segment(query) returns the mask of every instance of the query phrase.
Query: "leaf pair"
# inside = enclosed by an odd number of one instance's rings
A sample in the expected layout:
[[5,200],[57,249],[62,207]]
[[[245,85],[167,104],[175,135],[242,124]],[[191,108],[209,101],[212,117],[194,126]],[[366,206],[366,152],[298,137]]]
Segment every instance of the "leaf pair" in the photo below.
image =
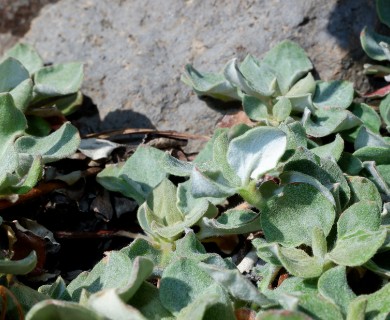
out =
[[3,75],[0,84],[0,92],[10,92],[14,99],[17,108],[23,112],[27,112],[31,114],[41,114],[43,110],[49,113],[51,106],[55,106],[57,111],[66,115],[74,111],[77,107],[81,105],[82,97],[80,90],[83,77],[83,67],[81,63],[74,62],[49,66],[45,67],[41,58],[32,46],[25,44],[18,44],[6,52],[0,64],[0,74]]
[[80,141],[79,135],[77,129],[69,123],[65,123],[60,129],[45,137],[24,136],[27,123],[26,119],[21,111],[16,106],[10,93],[0,93],[0,164],[1,168],[0,179],[0,195],[9,195],[15,193],[26,193],[33,187],[41,177],[43,168],[43,164],[59,160],[72,154],[76,151]]

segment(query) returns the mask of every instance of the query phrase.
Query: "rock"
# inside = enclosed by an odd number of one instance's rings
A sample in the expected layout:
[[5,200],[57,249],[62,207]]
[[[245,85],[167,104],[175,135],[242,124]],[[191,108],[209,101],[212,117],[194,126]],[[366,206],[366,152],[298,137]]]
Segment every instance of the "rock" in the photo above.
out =
[[18,40],[21,37],[29,30],[31,22],[38,14],[41,8],[47,4],[55,2],[59,0],[2,0],[0,3],[0,53],[13,46]]
[[46,61],[55,63],[76,60],[85,61],[85,79],[83,90],[98,108],[102,122],[89,124],[94,131],[126,127],[152,127],[205,134],[212,133],[216,123],[227,111],[220,108],[209,108],[205,102],[198,99],[180,80],[185,64],[190,62],[201,71],[219,71],[229,59],[236,57],[243,59],[248,52],[259,57],[280,41],[287,38],[296,41],[307,51],[322,79],[340,78],[357,79],[359,89],[364,88],[361,64],[364,54],[360,47],[359,34],[364,25],[376,25],[375,3],[363,0],[327,1],[238,0],[234,1],[119,0],[105,1],[81,0],[61,0],[42,8],[39,15],[33,21],[30,29],[21,40],[35,45]]

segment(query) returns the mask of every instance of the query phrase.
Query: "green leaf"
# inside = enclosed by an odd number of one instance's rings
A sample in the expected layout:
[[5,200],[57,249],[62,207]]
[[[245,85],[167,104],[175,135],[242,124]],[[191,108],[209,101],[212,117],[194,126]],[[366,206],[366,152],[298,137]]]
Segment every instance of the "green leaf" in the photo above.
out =
[[[298,171],[318,180],[322,184],[329,190],[331,191],[334,198],[340,197],[341,207],[344,208],[350,200],[350,189],[342,171],[334,161],[324,158],[320,158],[305,148],[299,147],[295,153],[285,165],[284,170]],[[337,191],[334,186],[339,186]]]
[[212,73],[202,73],[197,70],[190,65],[185,65],[186,73],[181,79],[184,83],[193,88],[196,93],[201,96],[209,96],[213,98],[218,99],[225,101],[240,100],[237,90],[222,74]]
[[137,215],[139,223],[146,233],[153,237],[154,236],[166,238],[170,241],[174,239],[187,228],[192,226],[204,216],[208,216],[215,217],[217,208],[204,199],[195,202],[193,207],[191,207],[189,212],[181,212],[178,208],[176,202],[176,187],[166,178],[158,187],[154,189],[148,197],[146,202],[139,208]]
[[383,137],[378,134],[375,134],[369,130],[364,126],[361,126],[358,132],[354,145],[355,150],[357,150],[366,147],[373,147],[388,148],[390,151],[390,144],[383,139]]
[[260,214],[257,213],[250,210],[240,210],[230,209],[225,212],[220,216],[216,219],[210,219],[206,217],[199,221],[198,226],[200,227],[200,231],[197,234],[198,238],[202,239],[210,237],[231,234],[240,234],[252,232],[257,231],[261,228],[260,221]]
[[151,210],[153,211],[154,217],[160,223],[168,226],[182,221],[184,217],[182,213],[178,209],[176,205],[176,193],[177,191],[175,185],[167,179],[164,179],[152,192],[147,198],[146,203]]
[[313,67],[310,61],[307,57],[303,49],[297,44],[289,40],[285,40],[280,43],[270,50],[264,57],[263,62],[269,65],[277,74],[277,80],[280,90],[283,95],[287,93],[292,86],[303,76],[313,68]]
[[[253,95],[261,97],[265,96],[265,97],[273,95],[275,91],[276,87],[276,76],[274,71],[267,65],[256,60],[252,55],[248,55],[240,65],[239,70],[244,78],[243,80],[247,82],[246,83],[256,94],[251,94],[251,92],[245,92],[249,94]],[[241,89],[245,91],[245,87]]]
[[227,269],[223,269],[219,267],[203,263],[199,263],[199,267],[207,273],[218,283],[230,293],[230,295],[239,300],[254,303],[260,306],[266,305],[271,302],[261,293],[258,290],[255,286],[236,269],[232,270]]
[[331,109],[335,108],[340,109],[344,109],[348,108],[351,104],[353,99],[354,94],[354,90],[352,82],[336,80],[327,82],[323,81],[317,82],[316,90],[313,98],[313,102],[316,107],[320,109]]
[[358,297],[351,302],[348,307],[347,315],[346,320],[365,320],[365,313],[367,304],[367,300],[363,297]]
[[0,93],[0,145],[3,150],[8,144],[13,142],[17,137],[22,135],[26,129],[27,123],[26,119],[24,115],[15,105],[12,96],[8,93]]
[[244,94],[242,99],[243,109],[250,119],[257,121],[266,121],[269,117],[267,105],[261,100],[256,97],[250,95]]
[[73,301],[78,301],[82,291],[84,289],[91,293],[95,293],[103,289],[113,288],[125,300],[129,300],[139,288],[142,283],[151,273],[153,269],[153,263],[148,259],[143,257],[139,257],[132,263],[130,259],[125,253],[113,251],[108,253],[106,257],[96,264],[90,272],[83,272],[68,285],[67,289],[72,298]]
[[105,319],[114,320],[125,320],[129,319],[140,320],[148,320],[138,310],[127,304],[122,300],[114,289],[105,289],[94,294],[89,298],[87,303],[88,307],[94,311]]
[[122,193],[124,196],[135,199],[139,205],[143,203],[145,199],[144,192],[142,191],[141,186],[135,182],[128,179],[125,182],[121,177],[122,168],[124,164],[116,164],[108,166],[97,175],[96,180],[101,185],[106,189],[111,191],[118,192]]
[[97,175],[97,181],[109,190],[119,192],[126,196],[134,199],[141,205],[150,193],[167,175],[162,162],[165,153],[155,148],[140,145],[133,155],[127,160],[123,166],[107,167]]
[[224,132],[217,137],[214,144],[213,149],[213,162],[216,167],[220,169],[223,175],[229,182],[233,186],[240,186],[240,180],[236,173],[234,169],[230,167],[227,157],[229,146],[230,139],[229,132]]
[[290,152],[290,156],[298,147],[302,147],[307,148],[307,141],[306,132],[301,123],[297,121],[291,122],[293,123],[289,122],[280,123],[279,128],[287,134],[287,149],[285,155],[281,158],[284,159]]
[[248,184],[250,178],[254,179],[258,179],[261,175],[274,168],[285,151],[287,142],[286,134],[282,131],[278,129],[269,127],[258,127],[250,130],[230,142],[227,154],[227,160],[229,164],[235,171],[237,175],[241,180],[242,186]]
[[30,102],[32,98],[33,84],[32,80],[30,79],[26,79],[16,86],[16,87],[9,91],[9,92],[12,96],[16,107],[24,113],[27,111]]
[[252,244],[256,250],[256,255],[257,253],[258,257],[267,262],[273,265],[278,266],[282,266],[282,264],[279,258],[279,247],[277,243],[273,242],[271,243],[262,238],[257,238],[252,241]]
[[376,161],[366,161],[362,163],[366,171],[369,173],[371,181],[374,182],[380,193],[384,194],[386,197],[390,196],[390,188],[387,184],[386,182],[380,174],[376,167],[375,162]]
[[303,119],[303,124],[305,128],[308,135],[315,137],[324,137],[328,135],[350,129],[355,127],[361,124],[361,120],[349,111],[344,109],[334,108],[328,109],[322,108],[317,110],[311,115],[310,111],[306,110]]
[[22,275],[27,274],[35,269],[37,262],[37,256],[35,251],[31,251],[29,255],[22,259],[18,260],[0,259],[0,273],[3,274],[7,274]]
[[104,318],[93,311],[76,303],[56,300],[45,300],[34,305],[26,315],[26,320],[49,320],[53,319],[62,320],[68,319],[89,320],[104,320]]
[[189,305],[205,294],[218,292],[219,296],[219,301],[208,309],[204,319],[235,319],[233,312],[231,303],[227,295],[203,269],[198,266],[198,262],[188,259],[181,259],[172,263],[164,270],[160,285],[160,299],[164,307],[177,316],[181,310]]
[[30,191],[37,183],[41,178],[43,169],[42,166],[42,161],[40,156],[36,156],[31,164],[28,169],[28,171],[25,176],[21,177],[21,179],[18,179],[18,183],[14,185],[11,185],[10,188],[14,193],[19,194],[24,194]]
[[278,252],[278,256],[282,264],[287,271],[291,274],[298,277],[305,278],[313,278],[317,277],[321,275],[323,271],[323,265],[321,260],[316,257],[311,257],[304,251],[300,249],[279,247]]
[[387,184],[388,185],[390,186],[390,165],[378,165],[376,167],[379,173],[383,178]]
[[[375,133],[379,133],[379,131],[381,124],[381,120],[379,116],[375,110],[373,108],[366,104],[362,103],[352,103],[352,104],[349,109],[352,113],[358,117],[368,129]],[[382,102],[385,100],[382,100],[381,104],[382,106]]]
[[[271,70],[266,66],[264,64],[263,67],[256,66],[256,70],[249,70],[244,66],[244,71],[246,72],[249,79],[246,78],[241,71],[236,59],[233,59],[227,63],[224,69],[224,75],[227,80],[234,86],[239,88],[241,92],[262,99],[272,95],[276,81],[269,83],[269,81],[273,75]],[[265,81],[262,81],[262,78],[257,79],[259,72],[265,72]],[[252,83],[253,80],[256,83]]]
[[189,181],[191,185],[191,191],[192,195],[196,198],[206,198],[210,197],[217,198],[225,198],[235,193],[235,189],[220,171],[200,171],[196,166],[193,170]]
[[318,294],[304,294],[299,297],[299,310],[307,314],[315,319],[328,320],[342,320],[343,316],[338,307],[327,299]]
[[388,282],[384,287],[372,294],[359,296],[367,299],[366,316],[365,314],[367,320],[376,319],[381,319],[385,320],[388,316],[390,312],[390,302],[388,298],[390,295],[390,285]]
[[163,226],[155,222],[157,221],[152,221],[151,226],[152,230],[160,236],[166,238],[174,238],[185,230],[185,229],[190,227],[197,223],[203,216],[215,216],[217,212],[217,208],[213,205],[207,201],[199,201],[185,216],[184,221],[170,225]]
[[42,294],[31,288],[18,282],[14,282],[10,285],[9,289],[16,299],[16,301],[7,296],[8,303],[6,300],[6,309],[7,313],[6,318],[10,317],[12,319],[14,318],[11,316],[18,313],[17,309],[20,307],[22,308],[25,314],[36,304],[42,301],[49,299],[47,295]]
[[38,292],[46,295],[53,299],[70,301],[71,297],[68,291],[67,290],[65,282],[62,278],[63,277],[59,276],[54,283],[40,286],[38,289]]
[[363,162],[370,161],[375,161],[376,165],[389,164],[390,154],[390,148],[388,147],[367,146],[359,149],[354,152],[353,155],[358,158]]
[[338,164],[344,173],[348,174],[349,175],[358,175],[363,168],[363,165],[361,161],[355,156],[347,152],[342,152],[340,159],[338,160]]
[[322,259],[324,259],[327,252],[327,243],[326,238],[323,232],[320,228],[316,227],[314,227],[312,233],[312,246],[313,256]]
[[344,149],[344,142],[342,138],[341,138],[339,134],[337,134],[335,140],[331,143],[324,145],[311,149],[311,153],[312,152],[322,158],[326,158],[333,159],[337,162],[339,160]]
[[280,180],[282,184],[288,184],[303,183],[308,184],[313,186],[319,191],[336,207],[336,203],[334,198],[331,192],[322,184],[316,179],[309,175],[296,171],[284,171],[279,177]]
[[374,255],[384,242],[386,238],[386,229],[381,229],[374,231],[358,230],[354,232],[350,232],[338,238],[335,246],[331,252],[327,255],[330,260],[340,265],[349,266],[358,266],[363,264],[373,257]]
[[76,93],[67,95],[53,101],[53,103],[58,110],[64,115],[67,116],[77,111],[82,104],[83,100],[83,95],[80,90]]
[[41,156],[43,163],[50,163],[69,156],[75,153],[80,143],[80,137],[77,128],[73,126],[70,122],[66,122],[60,129],[45,137],[39,137],[25,136],[18,139],[15,143],[16,150],[20,153],[27,153],[32,155]]
[[346,272],[346,268],[343,266],[337,266],[327,271],[319,278],[318,283],[318,287],[319,293],[340,307],[344,315],[347,314],[348,306],[350,303],[356,296],[350,288],[347,282]]
[[153,285],[145,281],[143,282],[136,295],[134,295],[128,303],[128,304],[132,306],[141,312],[144,317],[150,320],[171,320],[175,319],[173,315],[166,309],[162,306],[159,296],[159,290]]
[[8,58],[0,63],[0,93],[4,92],[8,92],[15,88],[21,83],[29,78],[29,74],[25,67],[17,60],[13,58]]
[[35,100],[50,97],[54,97],[76,93],[80,89],[83,78],[83,67],[82,63],[72,62],[71,63],[59,64],[42,68],[34,74],[34,81],[35,85],[34,88]]
[[304,95],[289,97],[288,98],[290,102],[292,107],[293,113],[301,113],[305,111],[305,109],[312,111],[315,109],[312,100],[312,94],[304,94]]
[[11,57],[16,59],[22,63],[24,67],[28,70],[30,74],[34,73],[38,70],[43,67],[43,60],[37,52],[31,45],[23,43],[18,43],[10,49],[5,53],[5,57]]
[[376,0],[376,3],[377,11],[380,21],[390,27],[390,6],[387,0]]
[[382,61],[387,60],[388,58],[384,50],[380,45],[381,42],[390,43],[390,38],[379,34],[373,31],[371,28],[365,27],[362,31],[360,35],[360,39],[361,43],[363,49],[369,57],[375,60]]
[[206,291],[201,294],[197,299],[181,310],[179,314],[177,315],[175,319],[180,320],[188,320],[186,319],[201,320],[206,319],[207,310],[218,304],[220,299],[219,295],[221,290],[218,286],[211,286],[210,288],[206,289]]
[[295,277],[289,277],[283,281],[281,285],[274,289],[269,292],[268,290],[267,294],[271,293],[271,297],[274,298],[278,295],[286,294],[291,295],[298,293],[303,294],[314,295],[318,295],[317,283],[317,279],[306,279]]
[[381,101],[379,107],[380,114],[383,120],[387,126],[390,126],[390,95],[388,95],[382,100]]
[[353,204],[341,214],[337,223],[337,227],[338,237],[343,237],[356,231],[361,230],[372,231],[376,231],[379,229],[381,222],[381,218],[380,211],[378,207],[374,201],[364,200]]
[[295,97],[309,94],[312,95],[315,93],[316,87],[316,82],[313,77],[311,73],[308,73],[307,76],[300,80],[290,89],[286,95],[288,97]]
[[[215,205],[219,205],[226,201],[225,195],[216,198],[208,196],[199,198],[195,197],[192,187],[193,181],[190,179],[185,182],[178,185],[177,192],[177,206],[181,212],[190,212],[193,207],[198,205],[197,203],[205,200]],[[234,193],[233,189],[229,195]],[[208,218],[213,218],[212,216]]]
[[192,171],[194,167],[193,163],[185,161],[180,160],[172,156],[168,153],[164,153],[164,154],[161,159],[161,162],[162,166],[166,172],[172,175],[177,176],[186,177],[190,176]]
[[317,227],[323,230],[324,234],[327,236],[331,230],[335,216],[335,210],[332,203],[319,191],[311,185],[303,183],[286,185],[281,193],[268,201],[261,215],[261,222],[265,237],[270,242],[277,242],[288,247],[294,247],[302,244],[311,245],[312,241],[312,228]]
[[292,106],[291,103],[289,99],[285,97],[280,97],[280,98],[275,105],[274,105],[272,110],[274,118],[278,121],[284,121],[290,114],[292,110]]

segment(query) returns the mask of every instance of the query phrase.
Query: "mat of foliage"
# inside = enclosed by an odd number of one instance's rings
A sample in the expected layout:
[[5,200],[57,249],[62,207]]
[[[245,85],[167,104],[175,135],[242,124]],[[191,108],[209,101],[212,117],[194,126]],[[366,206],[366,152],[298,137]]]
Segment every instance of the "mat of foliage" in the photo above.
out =
[[[390,312],[390,97],[387,85],[370,94],[359,95],[349,81],[322,81],[313,77],[313,64],[300,46],[290,41],[283,41],[270,50],[261,60],[249,54],[243,61],[230,60],[220,73],[201,72],[189,64],[182,79],[203,99],[219,100],[242,107],[242,111],[223,119],[211,137],[166,131],[135,129],[81,135],[75,125],[90,112],[88,103],[80,92],[83,76],[82,63],[74,62],[47,66],[30,45],[18,44],[0,60],[0,238],[0,319],[313,319],[388,319]],[[390,60],[389,39],[366,28],[361,35],[362,46],[370,57],[379,61]],[[390,25],[390,7],[386,1],[377,0],[378,15],[383,23]],[[197,154],[187,154],[183,147],[192,139],[205,140],[205,147]],[[388,67],[380,64],[366,66],[366,73],[388,78]]]

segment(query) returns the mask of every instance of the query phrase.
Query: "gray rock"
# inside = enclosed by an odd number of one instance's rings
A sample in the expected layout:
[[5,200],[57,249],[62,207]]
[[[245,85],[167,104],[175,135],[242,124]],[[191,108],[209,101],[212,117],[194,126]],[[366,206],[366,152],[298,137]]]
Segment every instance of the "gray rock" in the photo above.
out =
[[97,106],[102,122],[90,124],[92,130],[104,130],[125,127],[155,127],[162,130],[169,129],[194,133],[209,134],[226,110],[209,108],[205,102],[198,99],[180,80],[185,63],[191,63],[201,71],[219,71],[229,59],[235,57],[244,58],[247,53],[260,57],[275,44],[286,38],[296,41],[304,48],[312,59],[318,73],[323,79],[340,78],[357,79],[359,89],[364,88],[361,72],[361,61],[364,55],[359,42],[359,34],[364,25],[373,25],[377,22],[374,2],[362,0],[315,0],[258,0],[212,0],[207,1],[195,0],[118,0],[104,1],[82,0],[61,0],[42,8],[39,15],[32,21],[30,29],[21,40],[35,45],[46,61],[55,63],[76,60],[85,61],[85,79],[83,90]]

